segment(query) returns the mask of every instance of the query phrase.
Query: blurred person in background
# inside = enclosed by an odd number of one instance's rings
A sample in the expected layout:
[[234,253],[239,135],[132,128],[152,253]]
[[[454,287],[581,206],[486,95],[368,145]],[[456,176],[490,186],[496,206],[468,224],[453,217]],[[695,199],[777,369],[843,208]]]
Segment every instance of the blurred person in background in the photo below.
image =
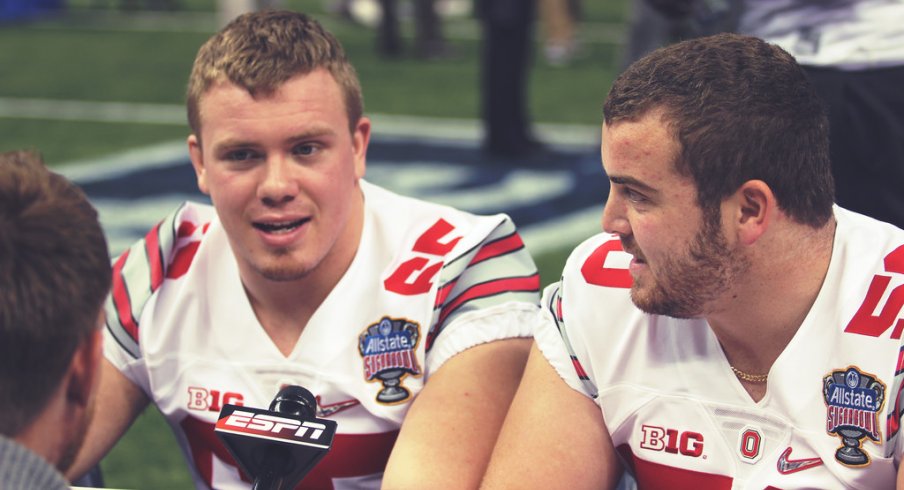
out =
[[743,0],[632,0],[630,17],[624,51],[622,57],[621,70],[656,49],[680,41],[723,32],[732,32],[736,30]]
[[[655,11],[634,21],[628,57],[628,62],[661,44],[716,32],[732,31],[757,37],[776,44],[791,53],[807,72],[818,94],[827,106],[830,126],[830,147],[837,203],[847,208],[904,228],[904,88],[904,2],[897,0],[777,0],[767,1],[745,0],[647,0],[642,10]],[[662,37],[663,25],[669,34]]]
[[4,490],[69,489],[62,473],[69,468],[82,442],[93,411],[102,354],[103,305],[111,286],[111,269],[106,241],[96,212],[80,189],[63,177],[47,170],[36,152],[12,152],[0,154],[0,487]]
[[481,115],[484,129],[483,150],[488,156],[507,159],[527,157],[536,152],[545,150],[545,146],[536,139],[532,131],[528,103],[529,99],[528,86],[532,55],[534,22],[536,16],[537,0],[476,0],[476,12],[481,23],[482,35],[480,78],[480,95]]
[[283,6],[284,0],[217,0],[217,17],[219,26],[224,26],[240,15],[245,13],[268,9],[277,9]]
[[777,0],[762,2],[746,0],[737,32],[758,37],[781,46],[793,55],[806,70],[816,90],[828,108],[832,167],[835,178],[836,199],[839,205],[904,228],[904,2],[884,0]]
[[[449,55],[450,51],[442,33],[442,20],[437,10],[437,0],[412,0],[414,23],[414,44],[413,48],[415,57],[422,59],[442,59]],[[379,54],[387,58],[396,58],[402,56],[404,49],[400,31],[398,5],[398,0],[379,0],[381,15],[377,33],[377,50]]]
[[578,54],[580,47],[576,24],[579,20],[581,7],[580,0],[540,0],[540,17],[544,35],[543,44],[543,54],[548,65],[558,67],[567,66]]

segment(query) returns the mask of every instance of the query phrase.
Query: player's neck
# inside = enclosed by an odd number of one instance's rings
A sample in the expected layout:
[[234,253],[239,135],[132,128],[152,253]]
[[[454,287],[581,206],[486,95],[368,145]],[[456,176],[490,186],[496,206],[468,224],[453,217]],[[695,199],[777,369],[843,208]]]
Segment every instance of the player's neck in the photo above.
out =
[[315,310],[297,310],[298,312],[294,314],[285,315],[273,310],[260,308],[255,308],[255,313],[262,328],[274,344],[283,355],[287,357],[292,353],[298,341],[305,326]]
[[340,273],[320,274],[315,271],[303,278],[292,281],[272,281],[258,277],[250,281],[243,280],[245,290],[252,308],[261,326],[281,352],[287,356],[293,351],[297,342],[312,316],[326,299],[348,268],[347,263],[345,268],[339,270]]
[[37,417],[13,438],[20,444],[42,457],[55,467],[59,461],[74,427],[78,427],[81,419],[75,416],[80,414],[71,413],[71,409],[65,402],[65,398],[61,386],[51,397],[48,403]]
[[[834,228],[834,219],[829,225],[815,232],[802,234],[786,233],[770,245],[756,252],[751,269],[733,290],[724,296],[706,317],[721,345],[730,364],[741,371],[754,374],[766,374],[797,332],[809,313],[823,285],[831,259]],[[765,394],[765,383],[742,383],[756,401]]]
[[261,326],[281,352],[287,356],[293,351],[302,332],[313,315],[330,294],[349,269],[357,253],[363,230],[363,203],[355,214],[346,229],[323,259],[305,275],[294,280],[282,281],[272,280],[255,271],[239,269],[243,285],[252,308]]

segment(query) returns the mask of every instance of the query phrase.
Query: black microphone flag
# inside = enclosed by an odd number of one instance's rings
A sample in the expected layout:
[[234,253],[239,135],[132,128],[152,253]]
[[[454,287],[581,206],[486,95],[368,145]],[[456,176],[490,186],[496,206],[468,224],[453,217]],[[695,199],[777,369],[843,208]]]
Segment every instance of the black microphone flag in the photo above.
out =
[[269,410],[228,404],[223,406],[214,431],[241,467],[254,481],[254,490],[292,490],[304,477],[330,450],[337,427],[336,421],[316,418],[316,400],[308,390],[299,386],[287,386],[282,388],[271,403]]

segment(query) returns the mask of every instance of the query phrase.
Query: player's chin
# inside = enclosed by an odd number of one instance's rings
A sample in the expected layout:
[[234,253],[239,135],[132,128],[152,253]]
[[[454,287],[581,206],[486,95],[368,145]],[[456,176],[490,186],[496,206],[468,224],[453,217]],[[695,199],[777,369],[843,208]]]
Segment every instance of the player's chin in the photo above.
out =
[[642,278],[635,277],[630,292],[630,296],[634,304],[641,310],[647,313],[653,314],[657,314],[661,313],[661,303],[663,303],[662,292],[658,289],[653,281],[646,281]]
[[310,274],[311,268],[300,264],[289,265],[288,263],[283,265],[272,265],[260,268],[259,271],[261,275],[268,280],[278,282],[289,282],[299,280],[304,278]]

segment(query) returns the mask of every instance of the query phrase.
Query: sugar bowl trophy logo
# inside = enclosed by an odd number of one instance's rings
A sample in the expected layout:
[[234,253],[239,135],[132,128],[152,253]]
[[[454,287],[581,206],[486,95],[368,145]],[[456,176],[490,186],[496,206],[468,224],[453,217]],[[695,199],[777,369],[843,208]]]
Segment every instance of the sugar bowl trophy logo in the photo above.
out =
[[378,379],[383,383],[383,387],[376,397],[377,402],[390,404],[402,402],[410,396],[410,392],[401,383],[401,378],[409,374],[416,375],[422,374],[416,359],[416,349],[420,335],[418,324],[404,319],[393,319],[385,317],[378,322],[367,327],[359,336],[359,350],[363,360],[365,379],[371,381]]
[[836,460],[845,465],[855,467],[867,466],[870,462],[870,458],[862,449],[862,442],[865,437],[877,443],[881,440],[879,415],[885,399],[886,386],[873,375],[861,371],[852,366],[845,369],[833,371],[824,378],[823,392],[827,410],[827,432],[841,437],[842,445],[835,453]]

